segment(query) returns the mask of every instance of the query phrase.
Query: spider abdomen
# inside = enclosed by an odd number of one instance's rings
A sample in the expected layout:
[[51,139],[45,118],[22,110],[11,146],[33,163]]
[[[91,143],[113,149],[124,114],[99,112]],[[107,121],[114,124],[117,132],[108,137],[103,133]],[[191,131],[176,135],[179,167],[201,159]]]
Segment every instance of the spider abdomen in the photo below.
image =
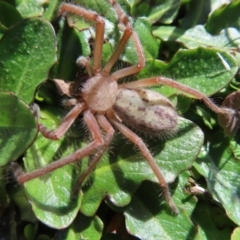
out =
[[119,89],[113,109],[117,115],[121,118],[123,122],[140,131],[153,134],[155,133],[161,135],[171,134],[176,129],[178,116],[176,111],[173,105],[167,98],[160,94],[156,92],[150,90],[142,89],[131,89],[123,88]]

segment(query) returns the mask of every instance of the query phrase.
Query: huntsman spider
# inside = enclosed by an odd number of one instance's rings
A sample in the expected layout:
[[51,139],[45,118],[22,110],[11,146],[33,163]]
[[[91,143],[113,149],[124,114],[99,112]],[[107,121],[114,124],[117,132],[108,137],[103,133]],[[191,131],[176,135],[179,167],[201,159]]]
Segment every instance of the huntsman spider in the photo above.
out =
[[[90,132],[92,137],[92,141],[82,148],[68,156],[53,162],[46,166],[29,173],[20,174],[16,177],[20,184],[55,170],[65,165],[81,159],[89,155],[93,156],[91,161],[88,167],[78,180],[76,186],[81,186],[82,183],[95,167],[110,144],[116,130],[121,133],[134,144],[137,146],[140,152],[147,161],[159,182],[163,192],[165,199],[173,212],[177,214],[179,212],[177,207],[171,197],[168,184],[145,143],[132,129],[135,129],[158,137],[176,133],[178,114],[170,100],[159,93],[143,88],[161,84],[167,85],[204,101],[207,106],[217,113],[225,113],[225,109],[220,108],[213,104],[209,98],[200,92],[189,87],[167,78],[159,76],[118,84],[119,80],[125,77],[136,74],[144,68],[145,64],[145,58],[143,48],[137,34],[132,27],[128,17],[115,0],[109,0],[109,1],[116,13],[119,23],[119,29],[123,32],[119,43],[103,68],[101,66],[104,37],[105,19],[96,12],[71,4],[63,3],[59,11],[60,15],[67,13],[74,14],[89,21],[95,22],[96,26],[96,34],[93,52],[93,65],[86,57],[81,57],[76,61],[86,68],[89,78],[79,87],[75,89],[76,95],[70,97],[66,104],[72,106],[69,112],[64,118],[56,130],[49,130],[40,124],[39,130],[46,138],[56,140],[61,138],[69,129],[79,115],[83,113],[83,119]],[[113,67],[118,60],[130,38],[131,38],[137,53],[138,61],[136,65],[126,67],[112,72]]]

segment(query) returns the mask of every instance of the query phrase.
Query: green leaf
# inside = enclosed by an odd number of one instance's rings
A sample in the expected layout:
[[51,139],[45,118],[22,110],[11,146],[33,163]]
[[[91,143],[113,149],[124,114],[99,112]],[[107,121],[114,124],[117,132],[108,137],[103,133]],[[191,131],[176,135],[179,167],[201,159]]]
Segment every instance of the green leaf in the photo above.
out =
[[228,138],[224,138],[222,134],[219,134],[216,139],[220,139],[219,140],[202,149],[200,156],[194,164],[194,166],[200,174],[201,174],[205,177],[208,184],[208,189],[213,196],[215,200],[223,205],[229,218],[237,224],[239,225],[240,221],[239,210],[240,212],[240,202],[239,183],[238,178],[240,171],[240,167],[239,162],[235,159],[231,149],[229,147],[229,142]]
[[[144,50],[145,58],[148,59],[155,59],[158,57],[159,47],[159,43],[161,42],[155,39],[152,34],[150,22],[147,20],[143,18],[139,18],[135,21],[134,25],[134,29],[137,33],[139,38],[140,38],[141,44],[145,47],[143,48]],[[128,54],[131,52],[135,52],[136,51],[134,46],[133,45],[131,50],[130,48],[129,51],[125,53]],[[136,60],[129,58],[127,54],[128,61],[129,61],[132,63],[136,62]],[[134,57],[137,58],[137,56]]]
[[[129,232],[133,235],[141,239],[188,239],[186,238],[192,239],[198,235],[197,229],[193,224],[191,220],[191,216],[193,211],[196,204],[196,199],[185,194],[184,195],[183,189],[186,183],[189,176],[189,172],[183,172],[179,177],[179,181],[176,189],[173,195],[173,201],[179,204],[180,214],[176,216],[169,214],[169,211],[166,207],[159,203],[159,197],[157,193],[159,192],[158,186],[148,182],[144,182],[140,187],[135,193],[129,205],[127,206],[124,214],[126,218],[126,226]],[[185,200],[190,197],[188,201]]]
[[24,234],[27,240],[28,239],[34,239],[36,238],[36,234],[38,225],[36,224],[32,225],[34,224],[28,224],[24,229]]
[[240,237],[240,227],[236,227],[238,228],[235,228],[232,235],[231,236],[231,240],[238,240]]
[[207,239],[205,240],[212,239],[230,239],[231,231],[229,227],[230,223],[231,224],[230,220],[226,217],[225,212],[222,208],[216,205],[212,204],[208,204],[206,200],[204,201],[199,201],[197,205],[192,214],[192,219],[199,229],[201,236],[202,237],[198,239]]
[[56,237],[56,240],[62,240],[60,239],[69,240],[77,240],[81,239],[82,240],[86,239],[97,240],[101,238],[103,228],[103,224],[99,218],[97,216],[93,217],[85,217],[84,215],[80,214],[79,214],[74,221],[66,230],[60,231],[59,232]]
[[17,5],[16,7],[17,9],[21,14],[23,18],[30,18],[35,17],[42,16],[44,9],[44,5],[49,2],[46,0],[40,0],[36,1],[28,0],[18,0],[16,4]]
[[23,20],[20,14],[13,6],[6,2],[0,1],[0,29],[5,29],[4,33],[9,27],[10,27],[19,21]]
[[42,82],[48,78],[48,72],[56,60],[55,57],[56,49],[54,32],[50,23],[42,19],[36,19],[27,19],[15,25],[6,32],[0,43],[0,70],[1,74],[0,79],[0,91],[12,91],[23,100],[28,103],[32,101],[36,87]]
[[0,150],[0,160],[1,158],[0,166],[4,166],[9,162],[16,160],[19,156],[25,152],[27,148],[31,145],[35,138],[38,131],[37,124],[36,120],[28,106],[24,103],[17,97],[11,93],[0,93]]
[[135,16],[146,16],[151,23],[154,23],[158,21],[167,24],[172,23],[178,13],[178,12],[180,5],[180,1],[178,0],[169,0],[167,1],[157,0],[150,3],[145,1],[135,1],[131,4],[133,4],[132,9],[132,14]]
[[37,219],[34,214],[32,210],[32,207],[30,203],[26,197],[23,190],[21,186],[16,187],[18,188],[12,188],[10,194],[11,198],[16,206],[18,207],[18,213],[22,221],[35,222],[37,221]]
[[211,1],[200,0],[196,1],[194,0],[191,0],[187,1],[184,7],[186,12],[184,15],[184,18],[180,19],[181,27],[186,29],[187,28],[193,27],[198,24],[204,23],[208,16],[208,13],[209,15],[211,9],[209,8],[210,2]]
[[82,53],[83,49],[90,47],[87,45],[86,47],[79,41],[82,35],[82,39],[84,39],[84,37],[83,33],[79,33],[74,29],[67,26],[66,22],[61,22],[59,32],[58,30],[57,37],[57,42],[58,50],[57,55],[58,61],[53,67],[51,70],[50,75],[51,78],[57,78],[67,80],[71,80],[75,79],[76,72],[77,70],[77,66],[75,63],[77,59]]
[[[84,195],[81,210],[81,212],[88,216],[92,216],[96,211],[103,199],[104,199],[107,195],[113,204],[119,206],[126,206],[131,200],[131,196],[138,187],[141,182],[145,180],[150,180],[157,182],[156,178],[146,160],[142,158],[138,151],[134,151],[132,145],[126,145],[126,141],[125,139],[113,145],[112,151],[114,155],[110,154],[108,158],[101,160],[97,168],[92,175],[91,180],[91,186],[88,182],[83,189]],[[184,119],[179,118],[178,132],[165,142],[158,139],[147,141],[147,145],[150,146],[150,150],[153,154],[157,164],[161,170],[167,182],[173,182],[177,175],[190,167],[197,156],[203,142],[203,136],[201,130],[192,123]]]
[[[180,50],[177,52],[169,63],[165,63],[158,61],[148,61],[146,66],[138,75],[139,80],[144,77],[157,76],[163,76],[173,78],[180,82],[193,88],[199,91],[208,96],[209,96],[215,93],[226,86],[232,79],[236,73],[238,68],[235,60],[233,56],[228,53],[224,51],[207,48],[198,47],[199,48],[188,50]],[[162,87],[161,90],[162,93],[168,93],[168,95],[178,92],[177,90],[166,87]],[[182,94],[188,94],[182,92]]]
[[217,35],[212,35],[207,32],[203,25],[198,25],[194,27],[187,30],[178,28],[177,27],[167,26],[155,27],[153,33],[156,36],[166,41],[175,41],[181,43],[188,48],[194,48],[202,46],[229,50],[232,48],[236,48],[240,43],[240,34],[238,30],[234,28],[228,28],[223,30]]
[[237,0],[233,1],[232,1],[227,4],[226,3],[224,4],[214,11],[212,13],[209,17],[209,18],[206,24],[206,29],[213,34],[218,34],[222,29],[237,25],[239,20],[240,2]]
[[57,16],[58,11],[57,13],[57,11],[61,3],[61,1],[59,0],[50,0],[52,1],[48,1],[48,5],[46,6],[45,6],[43,15],[41,16],[45,19],[50,21],[55,19],[54,18]]

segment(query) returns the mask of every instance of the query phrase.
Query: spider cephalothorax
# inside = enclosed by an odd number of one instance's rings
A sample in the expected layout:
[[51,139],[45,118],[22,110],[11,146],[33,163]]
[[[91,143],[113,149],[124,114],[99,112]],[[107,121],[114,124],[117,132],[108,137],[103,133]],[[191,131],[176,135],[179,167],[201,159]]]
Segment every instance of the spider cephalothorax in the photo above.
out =
[[[165,136],[176,132],[177,122],[177,113],[171,102],[165,97],[156,92],[144,89],[146,87],[161,84],[167,85],[192,95],[198,99],[202,99],[213,111],[224,114],[225,110],[217,107],[203,94],[195,90],[167,78],[157,76],[136,81],[129,82],[122,84],[118,84],[119,79],[138,73],[145,66],[145,60],[143,48],[137,34],[134,31],[127,16],[115,0],[109,0],[117,15],[121,31],[123,32],[121,39],[118,45],[110,58],[103,68],[101,68],[102,51],[104,40],[104,18],[97,13],[74,5],[65,3],[60,6],[60,14],[69,13],[75,14],[85,19],[96,22],[96,35],[93,53],[93,67],[88,59],[84,57],[80,57],[76,62],[86,68],[89,76],[89,79],[84,79],[83,83],[67,84],[60,80],[54,80],[58,81],[58,85],[63,84],[63,88],[66,89],[65,94],[71,98],[64,103],[68,106],[71,106],[71,109],[57,129],[53,131],[48,130],[40,124],[40,132],[46,137],[50,139],[58,139],[64,135],[79,115],[83,113],[83,118],[92,136],[92,142],[68,156],[62,159],[56,161],[40,169],[18,176],[19,183],[23,183],[37,177],[52,171],[64,165],[75,161],[89,155],[93,156],[90,164],[86,171],[80,176],[77,185],[80,186],[83,181],[95,167],[110,144],[116,129],[137,146],[144,157],[148,162],[162,187],[165,198],[174,213],[178,213],[178,210],[171,198],[168,186],[161,172],[152,155],[143,141],[137,134],[128,128],[125,124],[138,131],[157,136]],[[112,69],[125,47],[131,37],[138,56],[138,64],[117,70],[112,73]],[[104,137],[101,131],[105,132]]]

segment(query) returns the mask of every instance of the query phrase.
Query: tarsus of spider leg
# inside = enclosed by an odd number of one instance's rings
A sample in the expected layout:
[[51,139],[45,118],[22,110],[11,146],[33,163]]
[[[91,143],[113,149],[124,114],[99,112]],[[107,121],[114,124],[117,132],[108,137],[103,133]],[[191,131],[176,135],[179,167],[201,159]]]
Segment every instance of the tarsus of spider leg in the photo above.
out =
[[76,196],[80,189],[83,182],[86,178],[94,169],[100,160],[104,153],[107,149],[112,140],[114,134],[114,130],[111,125],[105,117],[106,116],[101,115],[97,115],[96,117],[99,124],[103,129],[106,133],[106,136],[104,140],[104,145],[102,145],[98,151],[95,154],[90,164],[87,169],[83,172],[77,181],[76,186],[74,190],[74,194],[72,195]]
[[148,162],[151,168],[158,180],[160,185],[163,189],[163,192],[166,200],[172,210],[176,215],[180,212],[172,200],[167,182],[165,180],[159,168],[151,154],[142,139],[139,137],[133,132],[128,128],[122,124],[112,119],[110,119],[111,123],[124,135],[131,141],[136,145],[137,145],[142,154]]

